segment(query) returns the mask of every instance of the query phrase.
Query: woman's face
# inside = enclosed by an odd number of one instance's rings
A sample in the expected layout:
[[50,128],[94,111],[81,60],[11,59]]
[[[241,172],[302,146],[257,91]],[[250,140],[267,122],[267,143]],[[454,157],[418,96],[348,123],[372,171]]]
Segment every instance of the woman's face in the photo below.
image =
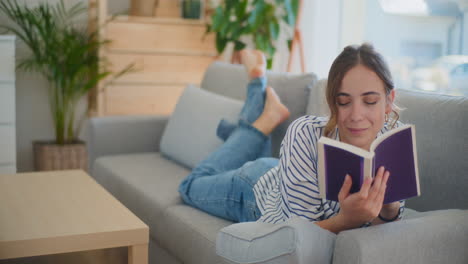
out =
[[337,94],[336,101],[338,111],[337,122],[341,141],[368,150],[372,142],[376,137],[378,132],[382,129],[385,119],[385,114],[391,113],[394,96],[394,90],[387,96],[385,90],[383,81],[371,70],[360,64],[358,64],[346,73],[342,81],[341,86]]

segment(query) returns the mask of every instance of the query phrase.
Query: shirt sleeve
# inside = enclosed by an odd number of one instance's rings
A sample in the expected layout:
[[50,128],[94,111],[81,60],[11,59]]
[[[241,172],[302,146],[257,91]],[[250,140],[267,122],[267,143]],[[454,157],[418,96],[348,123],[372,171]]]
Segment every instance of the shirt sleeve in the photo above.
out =
[[313,125],[313,117],[302,117],[291,124],[288,129],[281,145],[280,156],[279,173],[281,194],[284,201],[285,210],[288,218],[298,216],[306,219],[310,221],[320,221],[324,214],[322,204],[322,200],[319,195],[317,171],[317,153],[316,146],[318,134]]

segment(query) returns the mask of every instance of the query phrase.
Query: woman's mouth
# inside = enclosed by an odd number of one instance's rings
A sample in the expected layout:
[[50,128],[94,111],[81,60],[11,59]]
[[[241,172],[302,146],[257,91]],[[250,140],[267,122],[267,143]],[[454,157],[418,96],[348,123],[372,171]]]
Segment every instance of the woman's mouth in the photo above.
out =
[[368,129],[366,128],[348,128],[349,131],[354,135],[359,135],[363,133]]

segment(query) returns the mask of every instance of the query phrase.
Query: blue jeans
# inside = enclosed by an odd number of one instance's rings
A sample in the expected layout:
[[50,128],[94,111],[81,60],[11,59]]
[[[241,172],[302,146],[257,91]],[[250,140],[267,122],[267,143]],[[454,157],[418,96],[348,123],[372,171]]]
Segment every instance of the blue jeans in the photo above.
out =
[[217,135],[226,142],[193,169],[191,173],[182,182],[179,187],[179,192],[185,203],[222,218],[237,222],[256,221],[261,215],[257,206],[253,189],[259,178],[278,164],[278,160],[271,157],[271,139],[251,125],[259,117],[263,110],[265,99],[266,77],[253,79],[247,86],[247,98],[241,111],[238,123],[233,125],[222,119],[217,130]]

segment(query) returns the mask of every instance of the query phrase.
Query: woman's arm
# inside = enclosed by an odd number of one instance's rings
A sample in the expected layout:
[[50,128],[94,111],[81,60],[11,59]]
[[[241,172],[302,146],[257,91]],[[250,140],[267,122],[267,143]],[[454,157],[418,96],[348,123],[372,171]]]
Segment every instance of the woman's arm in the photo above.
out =
[[[393,203],[385,204],[383,205],[381,210],[379,214],[382,217],[386,219],[394,219],[396,216],[396,219],[392,221],[399,221],[400,208],[404,206],[398,201]],[[372,225],[377,225],[387,223],[386,221],[383,221],[378,217],[371,221]]]
[[281,145],[279,166],[280,190],[286,208],[284,210],[288,217],[298,216],[314,222],[323,219],[328,213],[333,214],[331,208],[323,208],[322,199],[319,194],[318,181],[316,167],[316,146],[319,133],[316,129],[314,123],[321,121],[315,117],[309,116],[305,116],[296,120],[289,126]]

